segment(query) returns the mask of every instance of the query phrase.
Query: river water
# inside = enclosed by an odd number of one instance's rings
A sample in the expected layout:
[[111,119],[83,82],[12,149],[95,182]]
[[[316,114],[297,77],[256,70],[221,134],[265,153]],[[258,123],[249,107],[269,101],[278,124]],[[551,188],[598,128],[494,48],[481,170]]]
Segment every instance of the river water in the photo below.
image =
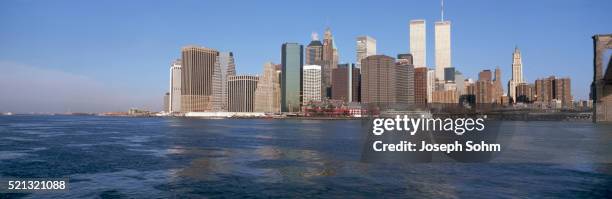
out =
[[361,160],[364,138],[360,131],[361,120],[287,120],[241,119],[212,120],[175,118],[147,118],[72,116],[0,116],[0,178],[37,178],[66,177],[70,179],[68,192],[52,193],[0,193],[0,198],[159,198],[273,197],[308,198],[326,197],[359,198],[383,197],[388,198],[543,198],[603,198],[612,196],[612,126],[580,122],[507,122],[514,132],[501,156],[488,163],[463,163],[449,162],[406,164],[380,163],[366,163]]

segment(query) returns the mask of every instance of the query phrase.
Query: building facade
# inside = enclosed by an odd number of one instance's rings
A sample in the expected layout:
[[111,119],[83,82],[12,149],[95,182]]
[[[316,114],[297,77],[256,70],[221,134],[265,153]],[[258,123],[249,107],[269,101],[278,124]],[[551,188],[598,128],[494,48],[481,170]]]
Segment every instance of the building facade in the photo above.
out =
[[360,69],[351,64],[339,64],[337,68],[332,71],[332,99],[337,100],[341,100],[347,102],[360,102]]
[[243,75],[236,76],[228,76],[228,112],[254,112],[254,107],[255,91],[257,87],[259,76]]
[[212,111],[213,80],[213,76],[218,59],[219,52],[216,50],[208,48],[196,46],[187,46],[182,48],[181,55],[181,112],[207,112]]
[[513,53],[512,72],[512,77],[508,84],[508,95],[511,99],[512,101],[516,101],[517,98],[516,93],[516,87],[518,84],[525,83],[523,77],[522,62],[521,53],[517,46],[515,49]]
[[377,52],[376,47],[376,41],[373,37],[367,36],[360,36],[356,38],[356,63],[361,63],[361,60],[367,56],[376,55]]
[[170,86],[169,107],[167,111],[171,113],[176,112],[181,112],[181,60],[179,59],[173,62],[170,69]]
[[281,79],[281,112],[298,112],[301,110],[302,98],[302,86],[303,54],[303,46],[297,43],[283,43],[281,51],[281,62],[282,66]]
[[274,63],[269,62],[264,64],[264,70],[263,75],[259,78],[256,90],[255,91],[254,108],[254,112],[276,113],[280,112],[280,83],[278,74]]
[[428,88],[427,81],[427,77],[428,69],[425,67],[417,67],[415,68],[414,69],[414,103],[418,105],[422,105],[427,104],[428,100],[427,101],[428,96],[427,89]]
[[426,60],[426,25],[425,20],[420,19],[418,20],[410,20],[409,30],[410,52],[414,58],[413,65],[417,68],[423,67],[427,67]]
[[311,42],[307,45],[306,49],[305,60],[305,64],[308,65],[315,65],[320,64],[323,59],[323,45],[319,39],[317,33],[312,33],[312,38]]
[[560,103],[562,108],[570,108],[572,105],[571,82],[570,78],[557,78],[554,76],[549,76],[551,77],[536,80],[535,85],[535,101],[550,106],[554,103]]
[[228,111],[228,76],[235,76],[236,74],[234,59],[232,52],[220,52],[218,58],[217,67],[216,65],[213,77],[213,111],[218,112],[223,112]]
[[321,66],[317,65],[305,65],[303,68],[303,79],[302,83],[303,89],[302,87],[303,95],[303,105],[314,102],[321,102],[321,91],[322,87],[321,82]]
[[322,68],[322,78],[323,98],[331,98],[331,74],[333,69],[337,67],[339,57],[330,28],[327,28],[324,35],[323,46],[323,56],[322,63],[319,64]]
[[440,81],[444,80],[444,74],[445,68],[451,67],[451,22],[442,20],[435,23],[435,60],[436,80]]
[[362,77],[361,90],[362,97],[361,101],[364,103],[410,103],[411,101],[407,95],[410,95],[408,86],[411,80],[407,75],[409,70],[407,65],[396,65],[394,58],[384,55],[375,55],[373,56],[368,56],[362,60],[361,77]]

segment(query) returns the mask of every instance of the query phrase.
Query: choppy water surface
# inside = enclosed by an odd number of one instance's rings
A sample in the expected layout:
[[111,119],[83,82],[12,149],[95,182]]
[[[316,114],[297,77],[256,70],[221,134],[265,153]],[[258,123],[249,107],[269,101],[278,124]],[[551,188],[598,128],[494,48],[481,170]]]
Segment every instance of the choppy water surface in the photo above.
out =
[[50,197],[70,198],[97,197],[105,198],[228,197],[331,197],[353,198],[374,197],[443,198],[552,197],[575,198],[584,197],[603,198],[612,196],[612,126],[582,123],[544,122],[509,122],[515,132],[510,139],[512,144],[504,149],[504,155],[491,163],[433,163],[411,164],[365,163],[360,161],[363,137],[359,130],[362,121],[270,120],[213,120],[189,119],[63,116],[0,116],[0,177],[40,178],[45,177],[69,177],[71,191],[63,193],[0,194],[0,198],[11,197],[41,198]]

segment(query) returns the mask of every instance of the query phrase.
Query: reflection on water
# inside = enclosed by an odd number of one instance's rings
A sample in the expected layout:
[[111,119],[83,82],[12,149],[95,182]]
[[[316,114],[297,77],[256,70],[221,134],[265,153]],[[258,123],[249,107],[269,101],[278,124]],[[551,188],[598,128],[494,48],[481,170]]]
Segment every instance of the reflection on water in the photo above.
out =
[[0,177],[67,177],[71,179],[69,193],[0,194],[0,198],[7,196],[35,198],[48,197],[72,198],[93,197],[216,197],[225,196],[230,198],[249,196],[274,197],[314,197],[337,196],[352,198],[357,197],[425,197],[446,198],[469,197],[604,197],[609,196],[612,184],[612,162],[609,155],[612,150],[612,127],[587,123],[536,122],[512,122],[504,124],[512,126],[501,129],[516,129],[504,141],[508,143],[502,154],[491,163],[470,164],[449,162],[424,164],[392,164],[359,162],[364,141],[360,133],[361,121],[281,120],[213,120],[166,118],[130,118],[63,116],[14,116],[0,118]]

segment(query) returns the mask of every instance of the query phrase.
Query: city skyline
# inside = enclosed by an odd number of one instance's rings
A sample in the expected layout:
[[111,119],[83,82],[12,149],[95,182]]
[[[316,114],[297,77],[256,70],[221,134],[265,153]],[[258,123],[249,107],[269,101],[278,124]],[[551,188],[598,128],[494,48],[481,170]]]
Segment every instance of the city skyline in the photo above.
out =
[[[308,44],[310,32],[322,32],[327,25],[332,29],[334,36],[334,43],[338,43],[340,63],[352,63],[355,58],[355,38],[359,35],[369,35],[377,39],[379,53],[393,57],[397,54],[408,53],[408,25],[411,19],[426,19],[427,54],[433,55],[433,22],[439,19],[439,2],[414,2],[416,7],[422,6],[425,14],[420,16],[410,15],[395,17],[387,15],[373,19],[382,21],[371,26],[346,28],[353,23],[333,13],[330,22],[318,19],[301,20],[296,23],[305,24],[303,28],[297,28],[300,33],[287,35],[270,31],[266,33],[283,41],[275,43],[255,40],[249,45],[236,45],[224,38],[202,34],[195,39],[167,36],[169,40],[183,40],[170,42],[169,48],[153,45],[152,49],[141,53],[167,51],[164,55],[149,59],[144,56],[135,56],[133,60],[124,63],[121,55],[117,57],[118,62],[109,61],[104,58],[114,53],[94,48],[90,50],[104,52],[99,61],[80,67],[75,66],[87,63],[88,53],[78,53],[68,61],[62,61],[61,56],[55,57],[44,48],[32,52],[36,55],[30,59],[21,58],[22,40],[33,37],[10,35],[25,28],[9,20],[12,12],[3,13],[1,24],[9,27],[18,27],[6,33],[0,33],[0,42],[8,44],[0,52],[0,62],[3,70],[9,70],[8,75],[18,73],[10,70],[22,65],[39,70],[71,74],[88,77],[95,82],[101,82],[102,86],[120,89],[126,88],[121,95],[140,95],[135,90],[143,90],[142,99],[151,97],[152,104],[136,100],[129,101],[127,106],[140,107],[156,110],[161,110],[161,97],[168,86],[168,67],[171,62],[180,57],[177,52],[183,45],[194,44],[213,48],[223,52],[231,51],[235,53],[237,74],[262,74],[261,65],[267,60],[280,63],[279,46],[285,42],[296,42],[302,45]],[[589,37],[598,32],[610,32],[604,27],[596,28],[597,24],[602,25],[604,21],[596,21],[598,15],[590,13],[586,8],[596,9],[593,3],[564,2],[565,6],[576,4],[585,8],[582,12],[570,12],[574,15],[588,14],[591,31],[579,31],[580,37],[563,37],[568,34],[560,32],[558,38],[563,38],[562,43],[580,47],[574,49],[556,47],[556,44],[551,45],[552,40],[542,40],[539,36],[517,32],[502,32],[496,29],[497,37],[511,37],[499,40],[497,45],[477,45],[472,47],[469,38],[476,38],[484,40],[488,38],[470,31],[463,32],[476,22],[470,15],[462,15],[457,14],[474,8],[461,7],[456,1],[446,1],[445,19],[453,21],[452,34],[452,66],[470,78],[475,78],[478,71],[499,66],[504,71],[502,81],[507,82],[510,78],[511,54],[514,46],[518,46],[522,51],[525,81],[532,82],[536,79],[552,75],[572,78],[572,90],[576,99],[585,99],[588,95],[588,87],[592,73],[592,44]],[[242,35],[236,35],[239,30],[225,29],[216,34],[227,34],[238,42],[252,37]],[[542,27],[557,30],[565,27],[557,22],[552,22],[548,18],[550,24],[543,23]],[[79,111],[90,111],[85,108],[72,108],[68,106],[50,112]],[[144,73],[144,77],[140,77],[133,81],[130,75],[138,75],[134,70],[151,70]],[[145,65],[138,67],[124,67],[121,73],[117,74],[117,68],[124,64]],[[0,103],[4,106],[14,106],[16,99],[10,98]],[[434,56],[427,56],[426,60],[430,69],[434,68]],[[546,17],[532,19],[536,22],[547,22]],[[121,33],[110,34],[119,38],[116,42],[122,42]],[[395,21],[401,21],[390,29],[387,25]],[[19,111],[0,106],[1,111]],[[11,6],[21,6],[14,2],[2,2]],[[37,10],[33,8],[25,10],[26,16],[33,15],[27,11]],[[124,110],[126,104],[121,107],[106,111]],[[65,52],[64,46],[58,45],[60,52]],[[53,24],[58,21],[49,20],[46,25]],[[94,67],[106,63],[110,67],[106,67]],[[1,91],[11,91],[8,87],[4,86]],[[495,27],[503,29],[504,22]],[[48,65],[67,65],[59,68]],[[268,53],[261,53],[269,49],[275,49]],[[149,41],[145,34],[143,42]],[[558,59],[558,57],[569,57],[569,59]],[[132,51],[123,54],[134,55]],[[525,19],[517,17],[518,22]],[[68,12],[68,15],[80,14]],[[116,49],[120,53],[125,49]],[[245,46],[252,51],[245,51]],[[562,9],[567,7],[555,5]],[[28,19],[17,18],[16,21]],[[490,20],[485,17],[479,20]],[[38,37],[34,36],[34,44]],[[102,49],[110,47],[102,45]],[[97,42],[89,41],[90,45]],[[273,16],[283,15],[278,13]],[[363,18],[365,22],[370,20]]]

